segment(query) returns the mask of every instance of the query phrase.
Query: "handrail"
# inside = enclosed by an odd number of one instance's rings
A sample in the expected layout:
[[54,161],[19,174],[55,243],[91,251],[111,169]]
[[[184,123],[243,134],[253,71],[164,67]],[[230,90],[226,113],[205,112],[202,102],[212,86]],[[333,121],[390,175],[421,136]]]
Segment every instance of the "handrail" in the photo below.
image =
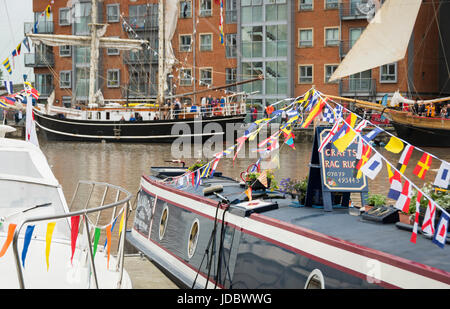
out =
[[[126,190],[118,186],[103,182],[79,180],[72,202],[74,201],[80,184],[92,185],[91,191],[88,199],[86,203],[85,209],[78,211],[70,212],[65,214],[49,216],[38,216],[25,219],[18,224],[13,237],[13,249],[16,265],[20,288],[24,290],[25,286],[22,269],[20,262],[17,245],[20,232],[23,226],[28,223],[42,221],[62,219],[77,216],[83,216],[85,223],[86,234],[88,241],[90,262],[92,269],[92,274],[94,278],[95,288],[98,288],[98,283],[90,236],[87,215],[91,213],[100,212],[107,209],[113,208],[126,203],[126,207],[124,210],[124,225],[123,230],[119,244],[125,241],[125,237],[124,237],[126,229],[128,214],[129,209],[130,211],[130,206],[129,202],[132,196],[132,194]],[[115,202],[100,206],[95,208],[87,209],[93,190],[96,185],[99,186],[104,186],[107,188],[112,188],[117,190],[117,197]],[[124,244],[121,244],[118,254],[119,256],[117,268],[120,272],[118,287],[120,287],[123,275]],[[121,193],[126,194],[126,197],[121,200],[117,200]],[[104,203],[104,199],[102,199],[102,204]]]

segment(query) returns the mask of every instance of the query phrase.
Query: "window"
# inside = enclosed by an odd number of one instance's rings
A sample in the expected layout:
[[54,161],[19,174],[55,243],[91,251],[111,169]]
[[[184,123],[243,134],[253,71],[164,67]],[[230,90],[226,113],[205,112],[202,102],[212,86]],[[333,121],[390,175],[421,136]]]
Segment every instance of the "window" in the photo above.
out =
[[[237,79],[236,80],[237,75],[237,71],[236,68],[226,68],[226,83],[227,85],[231,84],[236,83]],[[227,88],[228,91],[235,91],[237,90],[236,86],[231,87]]]
[[242,23],[256,23],[263,22],[263,10],[262,1],[252,1],[254,2],[248,5],[254,5],[252,6],[244,6],[241,2],[241,17]]
[[359,38],[362,33],[364,29],[365,28],[351,28],[349,31],[350,42],[349,47],[352,48],[353,46]]
[[212,85],[212,69],[210,68],[203,68],[205,69],[200,69],[200,85]]
[[120,70],[118,69],[111,69],[107,71],[107,87],[110,88],[115,88],[119,87],[120,79]]
[[226,43],[225,41],[226,47],[226,57],[229,58],[236,58],[237,56],[237,47],[236,34],[226,34]]
[[338,46],[340,42],[339,28],[325,28],[325,46]]
[[69,11],[70,13],[69,8],[60,8],[59,11],[59,25],[63,26],[70,25],[70,20],[69,18],[70,16]]
[[288,67],[286,61],[275,61],[271,62],[266,62],[266,77],[265,81],[266,85],[266,94],[287,94],[288,82]]
[[[245,80],[252,79],[264,74],[263,63],[264,62],[242,62],[242,71],[241,75],[244,81]],[[242,85],[242,90],[248,93],[255,92],[253,91],[258,91],[263,94],[263,81],[259,80],[254,82]]]
[[384,65],[380,67],[380,82],[385,83],[396,83],[397,81],[397,63],[393,63],[385,65]]
[[313,83],[313,66],[311,65],[303,65],[299,66],[299,83],[302,84],[308,84]]
[[120,6],[117,2],[117,4],[112,4],[106,5],[107,19],[108,22],[119,22],[120,20]]
[[89,34],[90,30],[89,23],[91,23],[91,3],[78,2],[80,3],[75,3],[75,18],[74,23],[75,29],[74,34],[78,35]]
[[190,52],[191,50],[192,36],[190,35],[180,35],[179,51],[182,52]]
[[286,3],[286,1],[274,0],[266,0],[267,5],[265,9],[266,13],[266,21],[286,21],[287,19],[287,15],[288,9]]
[[61,71],[60,74],[59,79],[60,77],[60,88],[63,89],[67,88],[71,88],[71,71]]
[[180,74],[179,78],[180,82],[180,86],[188,86],[192,85],[192,70],[190,69],[180,69]]
[[288,48],[287,33],[287,24],[283,25],[271,25],[266,26],[266,57],[286,57]]
[[199,0],[200,2],[200,10],[199,15],[202,17],[208,16],[212,16],[212,0]]
[[339,5],[339,0],[325,0],[325,9],[338,9]]
[[312,47],[313,45],[313,29],[299,29],[299,47]]
[[191,227],[188,240],[188,244],[187,249],[188,256],[190,259],[194,255],[196,248],[198,240],[199,234],[199,220],[197,219],[195,219]]
[[[325,83],[329,83],[329,80],[331,76],[332,76],[336,69],[337,69],[338,65],[325,65]],[[337,83],[337,81],[335,81],[331,83]]]
[[[120,53],[119,49],[113,48],[107,48],[107,55],[120,55]],[[119,37],[114,37],[117,38]]]
[[181,0],[180,3],[180,18],[191,18],[192,16],[192,4],[191,0]]
[[163,239],[167,227],[168,213],[168,206],[166,205],[163,211],[160,219],[159,234],[159,239],[162,240],[162,237]]
[[313,0],[299,0],[299,10],[302,11],[309,11],[313,10]]
[[227,24],[236,23],[237,23],[237,0],[227,0],[225,3],[225,20]]
[[60,46],[59,49],[59,53],[60,57],[71,57],[71,46],[69,45],[63,45],[65,46]]
[[212,34],[200,34],[200,51],[212,51]]
[[242,57],[247,58],[263,57],[263,30],[262,26],[256,26],[252,27],[242,27]]
[[35,87],[39,92],[40,93],[42,98],[48,97],[51,93],[53,90],[53,75],[51,74],[35,74]]
[[68,96],[62,96],[62,105],[67,108],[71,108],[72,106],[72,97]]

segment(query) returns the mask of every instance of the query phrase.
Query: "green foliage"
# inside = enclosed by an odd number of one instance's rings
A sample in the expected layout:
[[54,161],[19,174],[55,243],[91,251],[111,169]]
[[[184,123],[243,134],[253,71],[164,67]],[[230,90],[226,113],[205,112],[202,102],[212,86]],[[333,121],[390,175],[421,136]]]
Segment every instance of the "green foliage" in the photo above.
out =
[[[270,185],[269,189],[272,191],[276,189],[278,189],[278,184],[276,180],[272,170],[266,170],[266,175],[268,182]],[[251,172],[253,173],[248,173],[246,176],[247,184],[250,185],[256,181],[257,179],[261,174],[262,173],[255,172]]]
[[370,206],[379,207],[377,206],[382,206],[386,204],[386,196],[379,194],[369,194],[368,201],[367,199],[367,204]]
[[[425,183],[421,189],[424,194],[428,196],[436,203],[447,211],[450,210],[450,194],[445,191],[438,190],[434,187],[432,183]],[[409,211],[409,214],[412,214],[416,212],[416,208],[417,190],[413,189],[413,194],[411,200]],[[428,205],[428,199],[422,196],[422,198],[420,202],[420,206],[421,212],[425,212]]]
[[189,172],[190,170],[191,172],[196,170],[200,168],[206,164],[207,162],[202,161],[198,161],[192,165],[188,168]]

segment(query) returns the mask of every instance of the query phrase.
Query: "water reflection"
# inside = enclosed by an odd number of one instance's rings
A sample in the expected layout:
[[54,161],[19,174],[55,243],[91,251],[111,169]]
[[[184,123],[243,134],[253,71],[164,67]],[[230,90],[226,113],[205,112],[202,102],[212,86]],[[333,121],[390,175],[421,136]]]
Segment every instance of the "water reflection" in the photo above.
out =
[[[42,140],[41,147],[49,162],[55,175],[61,184],[68,201],[72,197],[78,180],[92,180],[106,182],[121,186],[133,194],[138,192],[141,174],[149,174],[151,166],[158,166],[169,165],[164,161],[174,159],[171,152],[171,144],[137,144],[103,143],[52,142]],[[295,143],[295,150],[285,146],[281,147],[279,156],[280,168],[274,173],[279,181],[284,178],[302,179],[308,175],[311,156],[312,143]],[[248,166],[256,161],[255,155],[246,147],[235,161],[230,158],[221,159],[217,170],[223,172],[228,176],[238,179],[241,172],[246,170]],[[385,166],[376,179],[372,181],[368,179],[370,192],[383,194],[387,194],[389,187],[387,172]],[[423,153],[415,149],[405,174],[416,184],[420,185],[424,182],[411,173]],[[423,148],[427,151],[442,159],[450,161],[450,152],[445,148]],[[392,163],[396,165],[401,154],[393,154],[381,148],[375,148]],[[433,160],[431,168],[426,177],[425,181],[433,181],[440,164],[439,160]],[[183,160],[189,165],[198,160],[194,158],[187,158]],[[359,199],[355,199],[358,204]]]

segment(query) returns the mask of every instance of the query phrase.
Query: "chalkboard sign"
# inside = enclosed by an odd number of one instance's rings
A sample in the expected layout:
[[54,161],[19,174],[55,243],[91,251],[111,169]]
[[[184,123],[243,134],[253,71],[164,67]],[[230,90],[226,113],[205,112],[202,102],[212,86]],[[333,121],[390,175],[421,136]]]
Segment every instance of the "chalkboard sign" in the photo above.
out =
[[[348,191],[353,192],[364,191],[367,187],[367,179],[363,173],[361,178],[356,178],[356,168],[358,161],[356,157],[357,151],[357,138],[355,140],[344,152],[340,152],[334,145],[333,143],[328,143],[327,145],[320,154],[320,160],[323,184],[325,190],[337,192],[343,192]],[[331,130],[330,129],[322,129],[319,135],[319,146]]]
[[[338,206],[348,207],[350,200],[350,193],[355,192],[361,193],[361,202],[363,206],[368,195],[368,184],[367,179],[364,175],[359,179],[356,178],[356,167],[358,160],[356,159],[357,147],[357,142],[353,143],[343,152],[339,152],[332,142],[323,149],[322,154],[318,151],[320,144],[330,131],[330,127],[316,127],[311,159],[305,206],[322,205],[326,211],[331,211],[337,201],[340,205]],[[339,201],[336,197],[340,197]]]

